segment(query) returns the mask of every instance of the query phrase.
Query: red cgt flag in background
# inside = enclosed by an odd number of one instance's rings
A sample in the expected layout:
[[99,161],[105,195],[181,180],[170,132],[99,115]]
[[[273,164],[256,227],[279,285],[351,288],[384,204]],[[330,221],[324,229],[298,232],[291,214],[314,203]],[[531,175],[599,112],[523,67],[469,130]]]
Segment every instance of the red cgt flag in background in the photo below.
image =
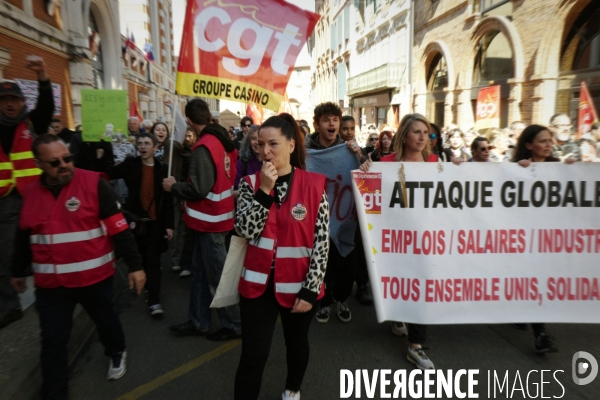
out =
[[246,108],[246,116],[250,117],[255,125],[261,125],[265,120],[265,112],[264,108],[258,105],[251,103],[249,103]]
[[138,106],[136,102],[134,101],[132,101],[130,105],[129,112],[129,117],[138,117],[140,124],[143,120],[143,118],[138,108]]
[[188,0],[178,67],[176,89],[178,94],[209,97],[251,103],[277,111],[282,100],[297,57],[320,17],[316,14],[299,8],[282,0]]
[[500,128],[500,88],[499,84],[494,86],[486,87],[479,90],[477,101],[475,129],[480,130],[491,128]]
[[579,102],[578,115],[578,129],[577,138],[581,138],[581,136],[589,132],[593,123],[598,122],[598,119],[593,102],[586,84],[583,80],[581,84],[581,89]]

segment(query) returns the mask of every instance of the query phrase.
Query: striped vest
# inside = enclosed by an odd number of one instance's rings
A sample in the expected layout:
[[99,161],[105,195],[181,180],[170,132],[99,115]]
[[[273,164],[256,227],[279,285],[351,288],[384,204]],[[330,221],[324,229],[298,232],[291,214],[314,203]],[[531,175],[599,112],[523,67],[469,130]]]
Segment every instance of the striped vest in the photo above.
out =
[[[241,295],[247,298],[256,298],[263,294],[267,286],[274,260],[274,285],[276,298],[282,306],[292,308],[309,270],[314,241],[314,234],[320,202],[326,185],[324,176],[295,168],[290,188],[288,186],[287,199],[279,206],[274,202],[270,209],[267,221],[260,237],[249,242],[238,289]],[[246,181],[253,187],[255,192],[260,189],[260,171],[255,174],[245,177]],[[318,299],[324,295],[324,286],[322,284]]]
[[23,121],[18,126],[15,133],[10,154],[6,155],[0,146],[0,198],[8,195],[16,187],[21,196],[28,185],[37,180],[42,171],[36,167],[32,151],[31,152],[33,140],[27,121]]
[[99,217],[99,206],[98,187],[100,177],[98,173],[76,169],[72,181],[63,187],[56,199],[49,189],[43,187],[39,179],[28,187],[23,196],[23,206],[20,217],[20,228],[30,230],[30,240],[33,257],[33,266],[35,285],[40,288],[73,287],[86,287],[101,281],[114,274],[114,256],[112,240],[107,235]]
[[207,196],[200,200],[185,202],[184,211],[184,221],[189,228],[202,232],[225,232],[233,229],[234,223],[234,208],[233,187],[236,175],[237,151],[227,152],[218,138],[211,134],[204,134],[193,148],[192,152],[201,146],[205,146],[210,152],[216,171],[216,181]]

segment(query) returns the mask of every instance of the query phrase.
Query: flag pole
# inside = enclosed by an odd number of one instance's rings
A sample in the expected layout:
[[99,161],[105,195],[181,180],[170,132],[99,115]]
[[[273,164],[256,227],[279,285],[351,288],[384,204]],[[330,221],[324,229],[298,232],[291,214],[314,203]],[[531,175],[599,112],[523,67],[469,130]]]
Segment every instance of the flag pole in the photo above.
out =
[[169,158],[168,169],[168,177],[170,177],[172,172],[173,156],[174,141],[175,131],[175,103],[171,101],[171,108],[170,106],[172,122],[171,120],[170,139]]

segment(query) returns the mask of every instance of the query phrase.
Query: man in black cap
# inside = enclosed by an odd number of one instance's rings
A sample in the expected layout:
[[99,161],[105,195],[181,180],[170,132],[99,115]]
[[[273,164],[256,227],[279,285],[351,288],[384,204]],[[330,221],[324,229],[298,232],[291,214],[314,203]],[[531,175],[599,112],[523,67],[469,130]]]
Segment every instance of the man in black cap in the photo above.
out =
[[25,98],[19,86],[13,82],[0,82],[0,253],[2,257],[0,264],[0,328],[22,317],[18,295],[10,286],[10,266],[12,262],[14,243],[22,202],[22,193],[26,186],[37,179],[41,172],[35,165],[31,147],[35,133],[42,134],[47,132],[54,110],[54,103],[51,83],[47,75],[45,63],[41,57],[28,55],[25,66],[37,74],[39,94],[35,110],[28,110],[25,102]]

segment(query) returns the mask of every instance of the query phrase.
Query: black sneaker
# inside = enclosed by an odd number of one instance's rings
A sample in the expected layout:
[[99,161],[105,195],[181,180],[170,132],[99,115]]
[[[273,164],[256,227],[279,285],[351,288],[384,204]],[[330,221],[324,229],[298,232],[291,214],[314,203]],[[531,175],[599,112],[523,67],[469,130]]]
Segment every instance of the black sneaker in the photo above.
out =
[[536,353],[540,354],[547,353],[555,352],[559,351],[553,342],[554,338],[550,336],[545,333],[542,333],[535,337],[535,343]]
[[371,291],[368,285],[368,284],[365,283],[357,286],[357,291],[356,289],[355,297],[360,304],[364,305],[369,305],[373,303],[373,299]]
[[331,307],[328,306],[324,307],[320,307],[315,317],[318,323],[326,323],[329,321],[330,315],[330,308]]
[[351,320],[351,313],[346,303],[347,302],[338,302],[336,303],[337,307],[337,314],[339,319],[343,322],[350,322]]
[[523,323],[516,323],[512,325],[517,329],[522,330],[527,330],[527,324]]

